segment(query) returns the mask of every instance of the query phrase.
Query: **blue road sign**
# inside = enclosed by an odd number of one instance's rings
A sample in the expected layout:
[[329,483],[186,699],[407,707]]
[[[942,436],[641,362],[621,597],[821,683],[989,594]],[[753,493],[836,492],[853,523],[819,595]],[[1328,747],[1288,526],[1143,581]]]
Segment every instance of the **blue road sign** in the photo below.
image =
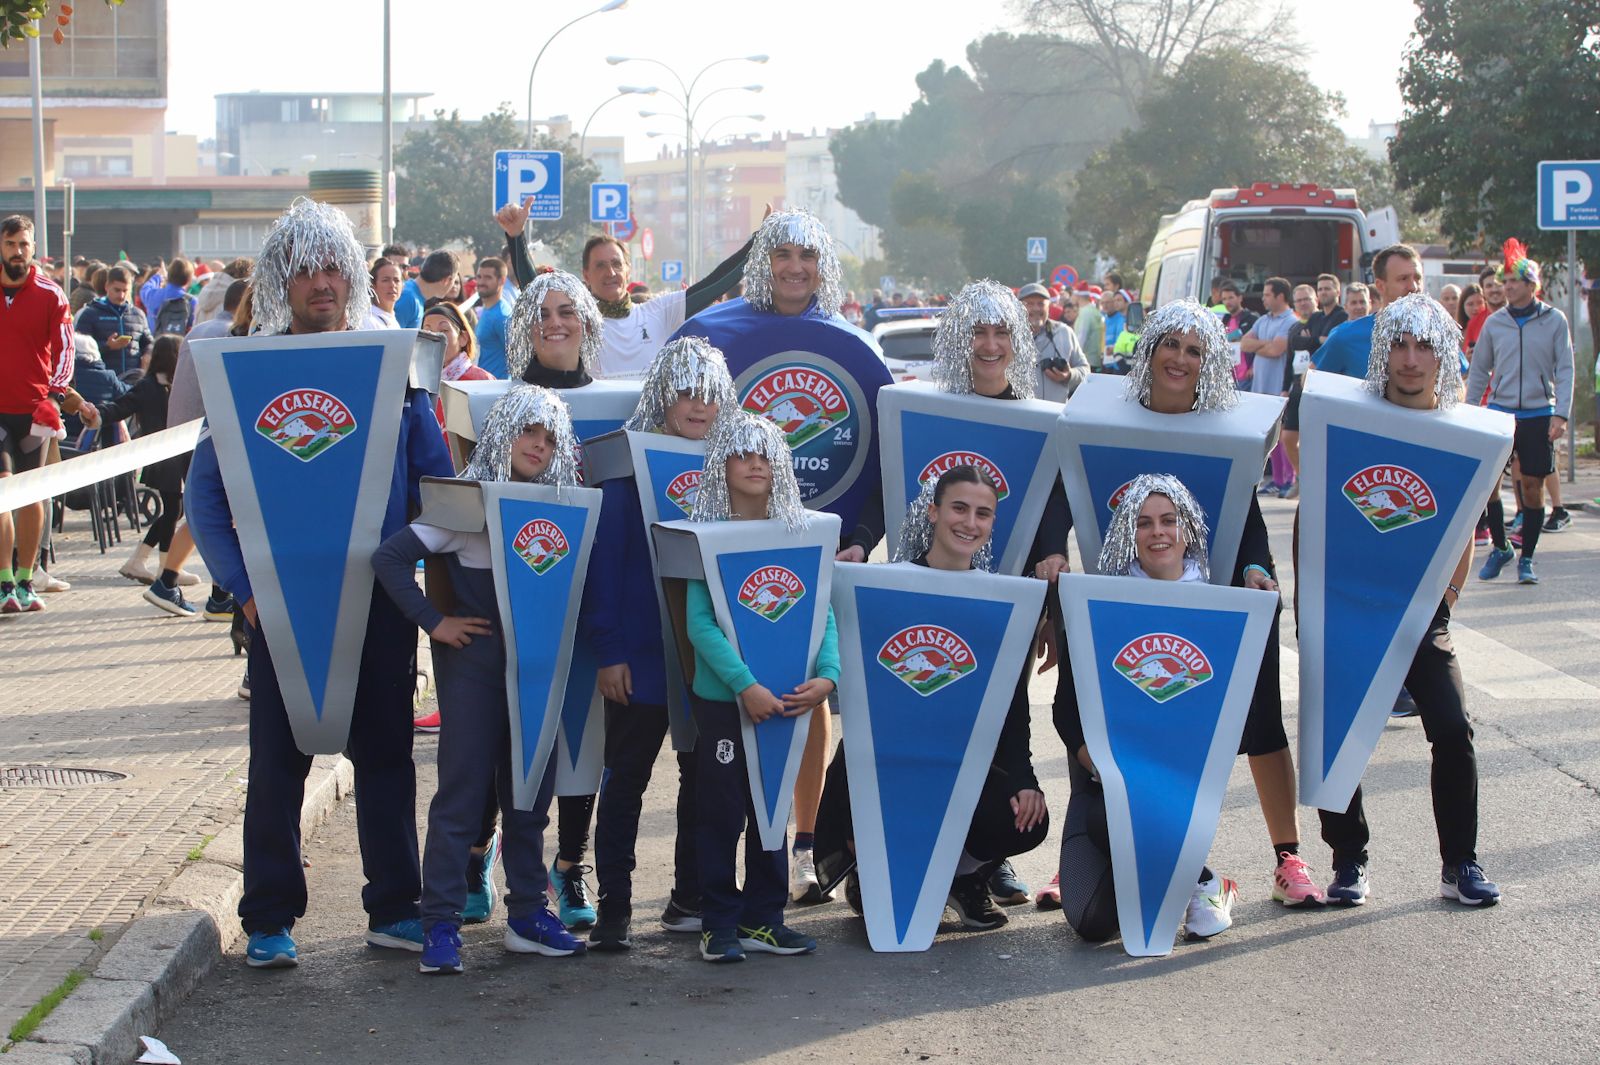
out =
[[661,264],[661,280],[665,283],[681,283],[684,279],[684,265],[682,260],[663,260]]
[[1600,160],[1585,161],[1542,161],[1538,163],[1538,227],[1543,230],[1579,230],[1600,229]]
[[1034,263],[1043,263],[1047,261],[1047,254],[1048,242],[1046,237],[1030,237],[1027,241],[1027,261]]
[[591,184],[590,195],[590,221],[594,223],[626,223],[629,219],[629,187],[627,183],[596,182]]
[[511,203],[520,203],[531,196],[529,218],[542,220],[559,220],[563,211],[562,189],[563,185],[562,153],[558,151],[502,150],[495,152],[493,210]]

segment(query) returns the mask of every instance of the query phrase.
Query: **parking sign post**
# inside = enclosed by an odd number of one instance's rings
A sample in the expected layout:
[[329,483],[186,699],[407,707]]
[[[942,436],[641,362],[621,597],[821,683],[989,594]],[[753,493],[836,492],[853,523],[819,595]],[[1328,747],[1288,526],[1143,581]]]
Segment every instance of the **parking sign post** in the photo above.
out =
[[529,220],[559,221],[563,212],[563,176],[562,153],[557,150],[497,150],[494,161],[492,210],[496,211],[508,204],[529,201]]
[[[1576,350],[1578,273],[1576,250],[1576,231],[1600,229],[1600,160],[1583,161],[1540,161],[1537,170],[1537,215],[1539,228],[1543,230],[1565,230],[1567,234],[1567,315]],[[1568,421],[1568,483],[1575,482],[1576,462],[1576,433]]]

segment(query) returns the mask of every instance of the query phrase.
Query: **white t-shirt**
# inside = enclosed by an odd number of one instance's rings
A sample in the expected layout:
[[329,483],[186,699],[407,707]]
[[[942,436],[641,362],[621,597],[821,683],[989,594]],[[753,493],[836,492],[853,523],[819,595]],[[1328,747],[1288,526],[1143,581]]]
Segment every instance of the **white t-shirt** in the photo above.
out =
[[435,554],[456,553],[463,567],[480,570],[491,569],[491,549],[487,532],[462,533],[418,522],[410,526],[412,531],[429,551]]
[[597,376],[603,378],[640,378],[645,374],[658,351],[685,321],[686,291],[678,290],[655,296],[642,304],[632,304],[626,318],[604,318],[603,341],[599,355]]

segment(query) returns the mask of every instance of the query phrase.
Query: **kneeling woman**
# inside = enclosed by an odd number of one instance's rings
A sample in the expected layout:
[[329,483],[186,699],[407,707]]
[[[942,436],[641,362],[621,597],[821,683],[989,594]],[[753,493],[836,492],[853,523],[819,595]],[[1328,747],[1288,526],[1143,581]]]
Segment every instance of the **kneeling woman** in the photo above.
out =
[[[1047,806],[1031,765],[1029,711],[1026,687],[1029,666],[1024,663],[1023,682],[1010,707],[977,803],[947,900],[965,928],[992,929],[1007,923],[1006,915],[996,907],[989,888],[991,876],[1006,860],[1040,846],[1048,832]],[[970,464],[951,468],[923,491],[908,510],[895,560],[946,571],[986,570],[999,494],[990,476]],[[839,867],[855,849],[845,756],[842,746],[829,768],[818,826],[818,848],[824,873]],[[853,874],[846,896],[859,913],[859,896]]]
[[[531,811],[516,810],[512,797],[510,719],[505,687],[506,647],[494,621],[499,615],[487,532],[459,533],[416,522],[390,537],[373,556],[375,574],[401,612],[433,638],[442,717],[438,756],[438,788],[429,808],[421,910],[425,941],[419,968],[422,973],[461,973],[459,930],[468,898],[468,872],[485,807],[498,803],[502,811],[508,918],[504,946],[510,952],[562,956],[584,953],[586,943],[570,935],[546,904],[547,875],[543,860],[543,841],[554,784],[553,755]],[[568,409],[556,394],[540,386],[516,385],[491,408],[470,465],[459,475],[464,480],[533,482],[559,486],[576,485],[576,447]],[[429,555],[444,555],[458,608],[453,615],[442,614],[420,591],[415,580],[416,562]]]
[[[1095,943],[1109,938],[1119,930],[1104,790],[1086,745],[1073,674],[1064,640],[1053,721],[1069,753],[1070,798],[1065,818],[1060,867],[1061,904],[1068,922],[1083,939]],[[1156,580],[1204,582],[1209,578],[1204,513],[1184,485],[1175,476],[1146,474],[1135,479],[1113,517],[1099,561],[1103,574]],[[1186,939],[1208,939],[1232,926],[1231,909],[1237,895],[1237,883],[1202,868],[1185,914]]]

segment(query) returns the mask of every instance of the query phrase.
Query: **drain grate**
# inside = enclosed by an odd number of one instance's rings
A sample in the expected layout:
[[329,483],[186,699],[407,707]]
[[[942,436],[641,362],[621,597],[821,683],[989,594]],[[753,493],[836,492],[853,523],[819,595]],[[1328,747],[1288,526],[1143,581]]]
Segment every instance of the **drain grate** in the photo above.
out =
[[2,766],[0,770],[0,788],[72,788],[119,781],[126,778],[126,774],[102,770],[40,766]]

